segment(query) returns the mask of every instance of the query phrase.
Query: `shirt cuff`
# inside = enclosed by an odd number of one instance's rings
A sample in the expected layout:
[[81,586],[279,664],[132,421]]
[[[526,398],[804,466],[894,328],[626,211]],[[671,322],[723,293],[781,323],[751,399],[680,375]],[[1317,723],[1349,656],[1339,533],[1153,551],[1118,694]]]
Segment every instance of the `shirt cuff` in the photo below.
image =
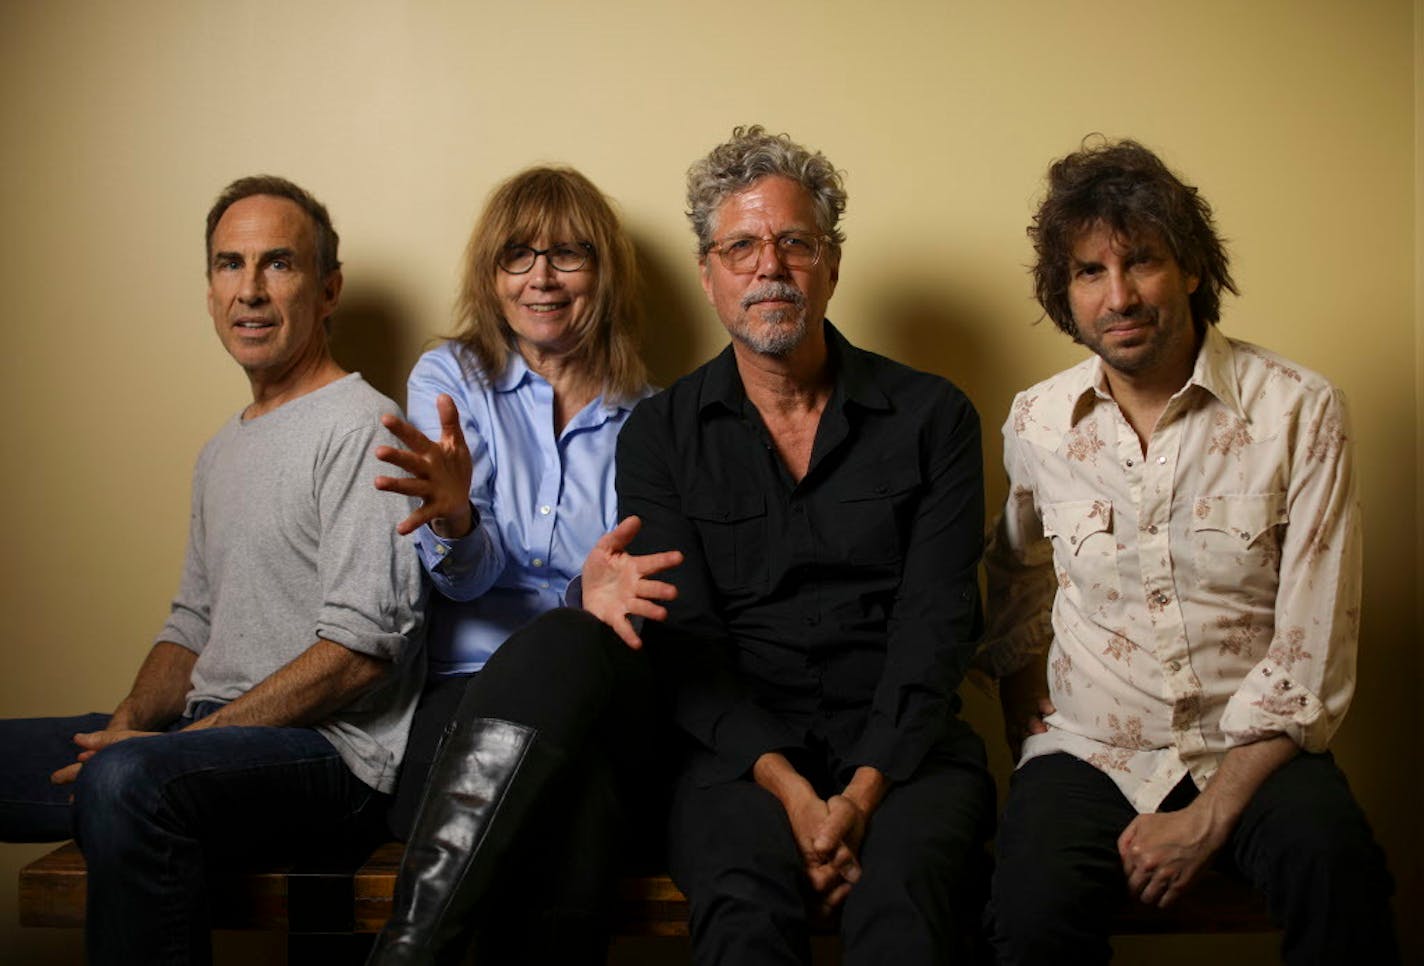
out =
[[1251,670],[1241,686],[1229,700],[1220,722],[1222,733],[1234,744],[1243,744],[1257,741],[1284,733],[1308,753],[1325,751],[1329,736],[1329,731],[1321,726],[1324,707],[1320,699],[1272,662],[1264,660]]

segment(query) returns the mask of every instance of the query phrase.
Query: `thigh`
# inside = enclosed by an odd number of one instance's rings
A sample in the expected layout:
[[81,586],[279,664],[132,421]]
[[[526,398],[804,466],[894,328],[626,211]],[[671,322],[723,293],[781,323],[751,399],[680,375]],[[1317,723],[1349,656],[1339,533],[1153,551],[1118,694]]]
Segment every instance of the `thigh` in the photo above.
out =
[[806,922],[809,886],[787,816],[778,799],[750,780],[739,780],[702,787],[684,775],[673,794],[668,845],[671,875],[688,897],[691,912],[690,929],[695,963],[802,964],[811,961]]
[[496,718],[530,726],[563,748],[574,749],[608,721],[625,721],[629,726],[650,719],[652,695],[656,694],[651,672],[643,655],[630,649],[600,620],[582,611],[563,608],[544,614],[512,635],[469,682],[459,713],[462,718]]
[[1266,895],[1273,919],[1285,929],[1283,952],[1287,962],[1346,961],[1387,963],[1397,961],[1391,904],[1393,885],[1383,854],[1343,774],[1329,754],[1299,754],[1265,780],[1243,812],[1227,848],[1237,869]]
[[862,848],[862,858],[868,875],[872,865],[881,862],[892,868],[916,863],[918,854],[925,850],[947,857],[981,852],[993,829],[995,792],[992,780],[983,767],[970,763],[934,763],[922,769],[911,779],[892,788],[873,815]]
[[50,775],[57,770],[75,762],[78,750],[73,741],[75,733],[103,730],[110,716],[96,713],[83,716],[0,720],[0,841],[22,842],[58,841],[72,836],[70,801],[74,786],[51,784]]
[[210,858],[224,862],[264,861],[272,856],[315,856],[368,846],[372,819],[386,799],[355,778],[330,742],[312,728],[214,727],[131,739],[101,751],[83,767],[75,787],[76,830],[104,835],[111,823],[130,821],[152,823],[160,833],[198,841]]
[[998,831],[988,919],[991,937],[1002,962],[1031,962],[1055,949],[1067,957],[1064,961],[1106,961],[1110,954],[1106,937],[1111,914],[1126,897],[1126,881],[1115,842],[1137,813],[1108,776],[1091,765],[1064,753],[1032,759],[1016,770]]
[[988,772],[970,762],[930,762],[909,780],[894,787],[873,814],[860,852],[862,875],[846,898],[842,926],[847,962],[966,962],[978,945],[979,925],[988,887],[989,861],[985,846],[993,828],[994,788]]

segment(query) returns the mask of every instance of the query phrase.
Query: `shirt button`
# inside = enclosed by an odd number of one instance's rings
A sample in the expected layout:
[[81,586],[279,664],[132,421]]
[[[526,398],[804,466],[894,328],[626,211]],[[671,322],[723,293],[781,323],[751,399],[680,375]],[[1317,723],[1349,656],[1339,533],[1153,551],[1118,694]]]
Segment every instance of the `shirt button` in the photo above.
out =
[[1159,456],[1157,459],[1157,463],[1160,465],[1164,465],[1167,461],[1166,456]]
[[531,562],[534,567],[542,567],[544,562],[542,558],[535,557]]
[[551,507],[547,505],[539,506],[539,513],[542,515],[548,515],[551,511]]
[[1124,462],[1127,467],[1131,467],[1134,465],[1134,461],[1132,459],[1128,459]]
[[1147,533],[1154,535],[1158,533],[1158,527],[1154,524],[1147,526]]
[[448,552],[448,547],[443,545],[437,544],[435,548],[435,552],[437,556],[445,556]]
[[1167,666],[1172,673],[1177,673],[1180,669],[1180,663],[1174,660],[1169,662]]
[[1159,592],[1154,597],[1155,602],[1160,605],[1165,605],[1169,599],[1165,593]]
[[541,589],[548,589],[550,585],[548,581],[543,581],[539,583]]

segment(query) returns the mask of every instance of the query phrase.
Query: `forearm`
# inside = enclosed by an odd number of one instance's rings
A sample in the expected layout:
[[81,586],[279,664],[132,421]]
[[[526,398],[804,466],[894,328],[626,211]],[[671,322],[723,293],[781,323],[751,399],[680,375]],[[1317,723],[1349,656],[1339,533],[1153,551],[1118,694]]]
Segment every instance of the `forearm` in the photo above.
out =
[[1261,741],[1235,747],[1228,752],[1194,805],[1205,810],[1215,828],[1227,834],[1235,825],[1246,806],[1266,779],[1299,753],[1299,747],[1285,735],[1278,735]]
[[889,788],[889,780],[876,768],[869,766],[860,766],[855,771],[851,780],[841,794],[855,805],[865,817],[869,817],[882,801]]
[[153,731],[165,728],[183,713],[187,695],[191,687],[191,674],[197,659],[196,652],[170,642],[158,642],[149,652],[137,673],[129,694],[122,700],[113,713],[108,727],[113,730]]
[[391,670],[389,662],[353,651],[339,644],[319,639],[311,647],[238,698],[212,714],[194,723],[191,728],[249,725],[262,726],[308,726],[326,719],[378,683]]
[[759,756],[752,769],[752,776],[754,781],[778,799],[789,813],[808,797],[818,798],[812,786],[791,764],[784,754],[777,752],[769,752]]

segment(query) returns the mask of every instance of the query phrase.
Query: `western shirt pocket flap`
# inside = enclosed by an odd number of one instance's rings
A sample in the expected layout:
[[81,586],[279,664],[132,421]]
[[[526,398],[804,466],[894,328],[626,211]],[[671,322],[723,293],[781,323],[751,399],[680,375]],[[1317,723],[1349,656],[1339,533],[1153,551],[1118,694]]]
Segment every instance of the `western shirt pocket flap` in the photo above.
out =
[[1110,500],[1097,499],[1042,504],[1042,519],[1045,536],[1051,537],[1056,536],[1065,541],[1073,553],[1077,553],[1090,536],[1097,533],[1111,533],[1112,523],[1112,504]]
[[766,510],[765,497],[761,492],[749,490],[727,490],[707,486],[688,493],[686,513],[694,519],[717,523],[733,523],[765,515]]
[[889,499],[916,488],[920,481],[918,475],[909,469],[902,468],[897,471],[889,470],[879,473],[872,478],[848,479],[843,484],[829,491],[836,501],[846,503]]
[[1195,501],[1193,531],[1219,531],[1240,538],[1244,545],[1250,545],[1271,528],[1288,522],[1284,492],[1258,494],[1235,494],[1199,496]]

